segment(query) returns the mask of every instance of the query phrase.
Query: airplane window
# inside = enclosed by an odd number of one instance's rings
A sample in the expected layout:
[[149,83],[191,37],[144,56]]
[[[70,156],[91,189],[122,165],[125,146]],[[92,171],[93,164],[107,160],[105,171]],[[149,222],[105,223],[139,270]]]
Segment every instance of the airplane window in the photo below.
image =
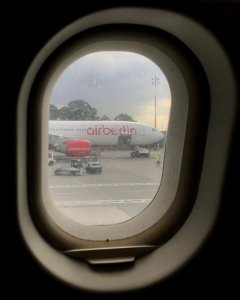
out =
[[171,104],[171,94],[169,84],[162,70],[151,60],[143,55],[126,51],[98,51],[78,58],[64,69],[56,80],[51,93],[49,112],[49,147],[48,151],[52,151],[55,163],[48,166],[48,178],[51,200],[64,216],[78,223],[86,225],[108,225],[120,223],[129,220],[142,212],[151,202],[157,193],[161,181],[164,158],[165,143]]
[[[43,48],[33,61],[24,79],[19,95],[17,130],[17,186],[18,204],[17,209],[20,231],[30,251],[43,267],[60,280],[76,287],[94,291],[127,291],[148,286],[166,279],[184,266],[202,246],[212,229],[217,216],[221,198],[220,193],[229,152],[237,101],[235,80],[230,61],[216,38],[205,28],[193,20],[174,12],[139,8],[120,8],[97,12],[74,22],[57,33]],[[151,139],[157,135],[157,141]]]
[[17,210],[19,230],[30,252],[44,269],[62,282],[84,290],[108,292],[128,291],[149,286],[167,279],[188,263],[203,245],[213,228],[220,204],[223,179],[225,175],[237,106],[236,83],[230,61],[219,42],[210,32],[192,19],[171,11],[136,8],[120,8],[97,12],[79,19],[65,27],[48,42],[34,59],[25,76],[19,94],[17,113]]

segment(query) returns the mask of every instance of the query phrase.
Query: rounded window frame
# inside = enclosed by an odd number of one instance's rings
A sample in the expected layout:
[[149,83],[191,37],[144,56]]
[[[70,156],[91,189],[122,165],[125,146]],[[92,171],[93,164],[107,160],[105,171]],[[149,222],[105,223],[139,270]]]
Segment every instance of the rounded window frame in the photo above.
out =
[[[211,152],[220,145],[215,136],[221,132],[227,143],[230,139],[234,116],[234,111],[236,103],[235,84],[233,73],[227,57],[220,45],[210,33],[200,25],[182,15],[167,11],[138,8],[122,8],[99,12],[88,16],[70,25],[57,35],[47,45],[36,58],[29,70],[24,81],[20,92],[18,113],[18,215],[20,228],[24,238],[32,252],[50,272],[65,281],[75,286],[91,290],[106,291],[126,290],[143,287],[165,278],[178,269],[197,251],[208,235],[215,221],[219,204],[219,192],[224,172],[224,167],[227,157],[227,146],[223,147],[221,153],[217,153],[213,160]],[[79,32],[79,28],[84,29],[103,24],[115,24],[120,22],[127,24],[135,24],[151,26],[164,30],[175,36],[189,47],[198,58],[206,73],[210,87],[211,97],[211,108],[206,140],[206,154],[203,161],[200,178],[196,192],[196,201],[182,226],[171,235],[162,240],[162,246],[158,240],[154,240],[158,245],[157,249],[150,255],[145,256],[136,261],[135,265],[122,276],[121,272],[115,272],[115,276],[105,274],[104,279],[97,271],[86,269],[82,262],[75,263],[66,256],[58,251],[68,245],[73,248],[77,245],[66,240],[60,241],[48,238],[43,234],[44,238],[39,234],[48,232],[50,227],[45,228],[42,222],[37,225],[33,221],[34,214],[30,212],[28,200],[33,196],[32,190],[36,182],[31,176],[33,168],[39,157],[35,150],[30,154],[34,164],[28,163],[25,154],[31,149],[30,144],[35,149],[31,141],[33,134],[27,135],[27,121],[36,126],[41,119],[37,113],[38,106],[31,107],[28,102],[33,81],[38,74],[40,67],[48,56],[67,39]],[[214,124],[225,117],[226,110],[230,122],[217,128]],[[225,88],[223,92],[223,81],[221,76],[216,76],[216,71],[225,72],[226,76]],[[69,266],[70,271],[65,273],[58,261],[60,259]],[[211,60],[212,54],[207,52],[205,46],[206,42],[213,49],[215,59]],[[212,188],[208,191],[208,183],[205,177],[214,183]],[[228,106],[223,102],[226,95],[230,98]],[[33,235],[38,241],[37,245],[30,240]],[[219,167],[216,162],[216,157],[223,162]],[[200,211],[204,209],[206,213],[203,219]],[[38,220],[45,216],[38,212]],[[30,116],[31,112],[35,113],[35,120]],[[195,34],[189,35],[189,27]],[[38,193],[34,199],[41,198]],[[141,279],[138,274],[145,274]],[[206,212],[206,207],[212,208]],[[92,286],[92,279],[96,286]],[[198,44],[201,39],[202,45]],[[83,279],[82,273],[86,274]],[[46,257],[47,253],[51,258]],[[192,234],[197,231],[197,235]],[[150,241],[154,241],[153,236]]]
[[[38,112],[39,118],[34,118],[32,125],[28,127],[33,135],[43,137],[40,141],[35,143],[35,151],[42,150],[36,156],[41,156],[41,160],[35,160],[36,164],[29,164],[29,170],[32,175],[34,170],[40,170],[41,177],[33,175],[29,186],[41,185],[42,195],[40,199],[35,191],[30,189],[30,199],[37,199],[37,201],[31,201],[30,205],[36,224],[46,228],[48,234],[55,243],[61,243],[63,249],[71,249],[113,247],[140,245],[150,245],[163,242],[177,230],[184,221],[194,202],[193,178],[197,177],[195,170],[199,169],[201,162],[201,156],[194,171],[184,156],[185,146],[196,148],[196,140],[192,137],[201,130],[201,135],[205,134],[196,119],[201,116],[203,103],[201,99],[202,91],[206,90],[207,86],[202,74],[201,80],[196,77],[200,76],[196,59],[192,65],[194,59],[192,54],[181,44],[172,37],[163,32],[140,26],[129,26],[128,31],[124,30],[126,26],[110,27],[104,26],[79,36],[75,37],[62,48],[58,50],[58,54],[54,53],[54,59],[50,59],[50,63],[45,63],[40,79],[35,81],[36,87],[32,92],[34,116]],[[169,123],[169,131],[164,158],[164,168],[159,189],[155,197],[147,208],[138,215],[122,223],[102,226],[87,226],[68,219],[57,210],[51,202],[46,173],[46,168],[47,130],[46,125],[48,121],[49,101],[52,90],[57,78],[65,68],[75,60],[89,53],[106,50],[129,51],[143,55],[158,65],[165,74],[170,86],[172,95],[171,100],[172,106]],[[188,178],[183,184],[188,186],[188,196],[178,182],[183,171]],[[162,199],[169,201],[164,214],[159,214]],[[186,130],[192,138],[186,142]],[[38,125],[40,121],[44,130]],[[43,103],[42,108],[37,103]],[[190,120],[189,116],[189,110],[192,116]],[[197,83],[201,82],[201,88]],[[28,140],[33,141],[33,137]]]

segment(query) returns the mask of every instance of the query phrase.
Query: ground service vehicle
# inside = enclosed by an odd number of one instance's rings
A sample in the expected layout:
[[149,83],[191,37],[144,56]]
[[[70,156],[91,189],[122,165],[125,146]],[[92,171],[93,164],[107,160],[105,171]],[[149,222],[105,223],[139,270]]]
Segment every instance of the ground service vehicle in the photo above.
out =
[[82,159],[71,159],[70,163],[70,167],[68,168],[56,168],[54,171],[55,175],[72,175],[76,176],[77,175],[81,175],[82,169],[83,171],[83,166]]
[[48,153],[48,166],[52,166],[52,165],[56,164],[56,159],[55,161],[53,153],[54,152],[50,151]]
[[132,158],[137,157],[137,158],[144,157],[149,157],[150,155],[150,150],[148,148],[144,148],[140,147],[136,149],[130,153],[130,154]]
[[86,170],[87,173],[96,173],[100,174],[102,171],[102,167],[100,163],[101,162],[95,161],[91,161],[87,163]]

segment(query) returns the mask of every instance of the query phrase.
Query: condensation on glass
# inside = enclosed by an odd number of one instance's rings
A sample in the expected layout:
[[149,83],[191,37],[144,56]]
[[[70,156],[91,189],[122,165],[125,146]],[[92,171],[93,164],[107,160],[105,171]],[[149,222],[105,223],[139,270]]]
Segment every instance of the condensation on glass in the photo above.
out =
[[164,153],[171,102],[171,95],[168,81],[159,67],[152,61],[144,56],[132,52],[108,51],[102,51],[89,54],[80,58],[67,67],[57,79],[52,92],[49,113],[49,152],[52,159],[48,166],[49,186],[52,200],[63,215],[78,223],[86,225],[110,225],[124,222],[141,213],[151,202],[154,198],[160,185],[163,167]]

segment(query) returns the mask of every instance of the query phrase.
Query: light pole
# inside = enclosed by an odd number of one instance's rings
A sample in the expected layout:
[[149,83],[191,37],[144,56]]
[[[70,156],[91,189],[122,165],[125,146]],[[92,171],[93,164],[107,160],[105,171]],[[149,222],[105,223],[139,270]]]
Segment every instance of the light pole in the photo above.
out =
[[160,83],[160,79],[155,75],[153,79],[152,77],[152,84],[154,84],[155,88],[155,110],[154,115],[155,119],[154,120],[154,125],[156,129],[156,85]]

